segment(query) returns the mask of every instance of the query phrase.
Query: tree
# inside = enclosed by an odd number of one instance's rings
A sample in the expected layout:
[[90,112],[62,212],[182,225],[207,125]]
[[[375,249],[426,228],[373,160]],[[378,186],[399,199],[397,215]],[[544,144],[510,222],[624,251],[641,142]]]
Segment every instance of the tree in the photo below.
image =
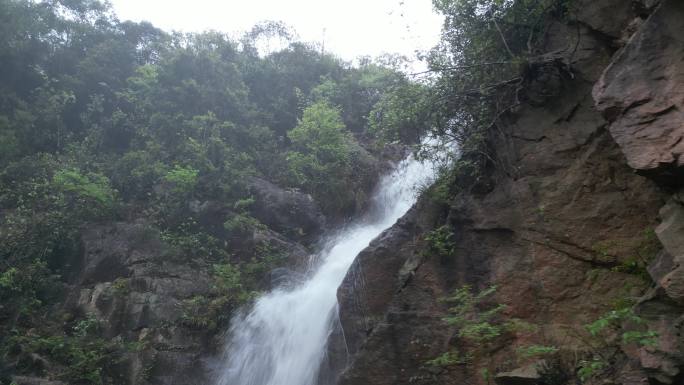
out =
[[325,101],[319,101],[306,108],[298,125],[287,134],[292,143],[292,150],[287,153],[287,160],[294,183],[312,192],[315,197],[326,207],[338,209],[344,206],[345,185],[351,171],[351,158],[353,139],[346,130],[338,109],[331,106]]

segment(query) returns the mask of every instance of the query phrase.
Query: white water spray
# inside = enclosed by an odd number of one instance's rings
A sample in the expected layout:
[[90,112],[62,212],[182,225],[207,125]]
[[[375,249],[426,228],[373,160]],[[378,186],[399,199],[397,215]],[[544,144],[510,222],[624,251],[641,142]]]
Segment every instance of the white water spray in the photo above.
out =
[[320,265],[305,281],[293,287],[276,289],[257,300],[250,312],[239,315],[233,319],[226,347],[226,361],[217,381],[217,385],[315,385],[321,364],[326,354],[327,341],[337,314],[337,302],[336,293],[354,259],[373,239],[403,216],[416,201],[417,187],[432,182],[436,172],[434,165],[410,157],[400,163],[392,173],[381,180],[378,191],[373,198],[373,219],[359,221],[328,240],[320,255]]

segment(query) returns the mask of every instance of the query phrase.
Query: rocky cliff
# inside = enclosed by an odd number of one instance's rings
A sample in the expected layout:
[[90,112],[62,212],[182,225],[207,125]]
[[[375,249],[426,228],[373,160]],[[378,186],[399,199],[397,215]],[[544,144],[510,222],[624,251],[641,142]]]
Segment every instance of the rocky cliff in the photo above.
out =
[[[421,384],[559,384],[578,379],[599,383],[634,384],[674,384],[683,382],[684,344],[680,331],[684,317],[684,267],[680,267],[684,235],[684,208],[681,189],[684,179],[682,158],[684,129],[684,3],[677,1],[581,1],[573,21],[549,21],[543,51],[562,59],[544,71],[528,71],[525,101],[489,133],[492,162],[480,170],[481,182],[475,184],[456,178],[448,202],[437,202],[427,195],[403,219],[377,239],[357,259],[338,293],[342,323],[349,356],[340,385]],[[446,298],[466,284],[476,290],[497,289],[485,300],[498,309],[490,324],[517,324],[521,327],[497,329],[496,337],[480,343],[464,336],[462,323],[444,321],[456,311]],[[630,323],[651,340],[635,343],[629,339]],[[629,319],[616,321],[621,310],[630,314]],[[519,354],[531,351],[530,346],[548,354]],[[612,325],[607,332],[596,319]]]

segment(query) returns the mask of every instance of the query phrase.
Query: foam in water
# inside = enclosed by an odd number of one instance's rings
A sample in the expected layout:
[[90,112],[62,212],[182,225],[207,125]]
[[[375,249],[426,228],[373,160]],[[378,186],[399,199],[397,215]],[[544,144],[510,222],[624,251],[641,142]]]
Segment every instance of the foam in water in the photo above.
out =
[[276,289],[258,299],[249,312],[239,314],[232,320],[225,352],[225,365],[220,372],[216,385],[315,385],[321,364],[326,354],[326,346],[337,312],[336,292],[357,254],[367,247],[371,241],[405,214],[416,201],[417,187],[431,182],[435,174],[435,166],[410,157],[400,163],[393,172],[382,179],[373,200],[373,218],[359,221],[328,240],[320,255],[320,265],[304,281],[293,287]]

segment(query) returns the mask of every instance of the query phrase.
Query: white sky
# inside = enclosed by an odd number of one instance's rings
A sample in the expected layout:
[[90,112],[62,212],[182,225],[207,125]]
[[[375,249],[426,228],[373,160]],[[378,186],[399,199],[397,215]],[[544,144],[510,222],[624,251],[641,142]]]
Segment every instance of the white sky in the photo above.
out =
[[201,31],[212,29],[238,35],[260,21],[271,20],[283,21],[295,29],[301,40],[321,43],[324,39],[326,52],[333,52],[347,61],[363,55],[377,56],[383,53],[401,53],[413,59],[416,50],[426,50],[437,44],[442,21],[441,17],[433,12],[431,0],[212,0],[110,0],[120,19],[138,21],[145,20],[164,30]]

